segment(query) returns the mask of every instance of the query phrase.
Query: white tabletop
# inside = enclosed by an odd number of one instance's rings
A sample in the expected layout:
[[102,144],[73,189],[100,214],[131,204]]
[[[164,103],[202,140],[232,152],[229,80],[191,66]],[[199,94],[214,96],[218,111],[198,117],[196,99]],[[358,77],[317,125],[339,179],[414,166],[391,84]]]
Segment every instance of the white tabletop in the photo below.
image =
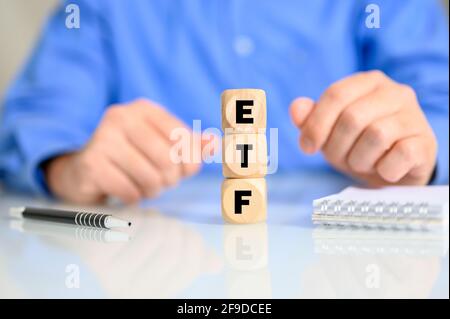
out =
[[41,205],[81,209],[69,205],[0,192],[0,297],[49,298],[77,298],[81,297],[108,298],[126,297],[173,298],[348,298],[449,298],[448,237],[427,233],[356,230],[339,230],[316,228],[311,223],[311,203],[313,199],[336,192],[349,185],[350,181],[333,173],[319,173],[309,172],[296,175],[279,174],[267,177],[269,193],[268,222],[254,225],[227,225],[223,223],[220,212],[220,189],[222,178],[217,176],[199,176],[184,182],[158,199],[144,202],[138,207],[105,206],[101,207],[80,207],[88,210],[113,213],[134,223],[127,234],[95,230],[42,222],[11,220],[7,215],[10,206]]

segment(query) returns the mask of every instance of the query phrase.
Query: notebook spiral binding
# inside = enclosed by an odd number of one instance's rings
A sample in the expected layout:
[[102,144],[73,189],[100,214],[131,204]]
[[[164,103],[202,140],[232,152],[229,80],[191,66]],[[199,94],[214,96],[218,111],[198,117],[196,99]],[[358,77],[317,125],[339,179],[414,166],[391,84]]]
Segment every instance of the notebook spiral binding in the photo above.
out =
[[425,202],[416,203],[410,202],[401,203],[397,202],[384,202],[380,201],[376,202],[348,200],[337,200],[323,199],[314,204],[313,222],[316,224],[333,225],[372,228],[409,229],[420,229],[425,230],[442,226],[442,211],[440,206],[430,205]]
[[314,205],[314,213],[320,215],[327,215],[365,217],[385,217],[396,218],[406,217],[413,218],[433,218],[436,214],[440,212],[439,207],[434,207],[425,202],[420,203],[406,202],[407,203],[392,202],[386,203],[381,201],[374,203],[367,201],[357,202],[359,201],[327,200],[322,200],[315,204]]

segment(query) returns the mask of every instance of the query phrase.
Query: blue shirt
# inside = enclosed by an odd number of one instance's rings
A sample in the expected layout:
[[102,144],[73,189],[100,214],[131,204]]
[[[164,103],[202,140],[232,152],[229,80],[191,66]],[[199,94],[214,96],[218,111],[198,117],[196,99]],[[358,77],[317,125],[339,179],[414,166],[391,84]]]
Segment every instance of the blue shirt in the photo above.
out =
[[[5,100],[0,135],[0,179],[11,188],[33,192],[44,192],[45,186],[39,164],[55,155],[80,149],[88,141],[107,106],[143,97],[158,102],[189,124],[195,119],[202,119],[202,128],[220,127],[220,94],[224,89],[252,87],[264,89],[267,93],[268,127],[279,128],[279,170],[290,170],[329,167],[321,155],[307,156],[301,153],[298,146],[298,130],[291,125],[287,106],[297,96],[309,96],[315,99],[333,82],[360,70],[380,69],[397,81],[410,85],[416,90],[421,104],[439,140],[439,150],[436,183],[448,183],[449,128],[449,80],[448,27],[444,13],[438,2],[427,0],[396,1],[316,0],[312,1],[212,0],[158,1],[82,0],[69,2],[78,4],[80,9],[80,29],[66,28],[65,1],[56,11],[48,22],[30,59],[8,92]],[[380,28],[367,28],[366,5],[376,3],[380,10]]]

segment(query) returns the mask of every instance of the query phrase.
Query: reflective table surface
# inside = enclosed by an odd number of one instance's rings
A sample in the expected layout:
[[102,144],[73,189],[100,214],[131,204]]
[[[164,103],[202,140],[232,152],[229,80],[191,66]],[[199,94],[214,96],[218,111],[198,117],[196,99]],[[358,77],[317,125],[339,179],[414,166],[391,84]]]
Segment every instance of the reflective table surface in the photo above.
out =
[[[268,222],[251,225],[228,225],[223,222],[220,211],[220,198],[221,176],[201,175],[184,182],[155,200],[149,200],[132,207],[111,204],[97,207],[83,207],[16,195],[0,191],[0,298],[449,298],[448,234],[420,232],[345,229],[314,227],[311,221],[312,200],[341,190],[353,182],[332,172],[305,172],[294,175],[277,174],[267,177],[268,189]],[[99,230],[45,222],[12,219],[8,217],[9,207],[26,205],[78,209],[111,214],[132,221],[131,229],[121,231]]]

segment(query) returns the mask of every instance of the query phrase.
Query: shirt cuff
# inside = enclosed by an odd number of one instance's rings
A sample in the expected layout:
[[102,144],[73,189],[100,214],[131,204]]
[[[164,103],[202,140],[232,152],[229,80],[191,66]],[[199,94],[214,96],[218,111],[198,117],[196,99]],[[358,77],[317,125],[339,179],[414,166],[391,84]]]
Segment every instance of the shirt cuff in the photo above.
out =
[[45,196],[52,196],[45,179],[44,173],[42,169],[42,163],[49,159],[58,155],[76,151],[82,148],[89,139],[89,134],[64,124],[53,121],[40,120],[38,121],[21,121],[15,133],[20,152],[25,161],[24,173],[25,183],[32,193]]

